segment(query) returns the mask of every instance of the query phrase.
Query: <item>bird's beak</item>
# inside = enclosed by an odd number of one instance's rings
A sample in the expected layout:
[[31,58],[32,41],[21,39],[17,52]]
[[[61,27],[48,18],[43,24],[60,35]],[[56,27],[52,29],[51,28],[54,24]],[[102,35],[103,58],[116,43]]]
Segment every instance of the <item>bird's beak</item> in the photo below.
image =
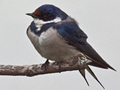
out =
[[26,15],[28,15],[34,18],[37,18],[37,16],[32,13],[26,13]]

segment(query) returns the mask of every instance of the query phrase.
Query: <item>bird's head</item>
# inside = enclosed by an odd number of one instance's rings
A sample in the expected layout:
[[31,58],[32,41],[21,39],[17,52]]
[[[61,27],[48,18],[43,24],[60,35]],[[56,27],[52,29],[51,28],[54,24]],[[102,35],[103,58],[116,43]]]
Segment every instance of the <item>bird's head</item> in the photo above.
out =
[[44,5],[43,5],[38,8],[32,13],[27,13],[27,15],[32,16],[35,24],[37,26],[35,27],[40,27],[45,24],[50,23],[57,23],[61,21],[66,19],[68,15],[60,9],[57,7],[53,5],[50,5],[46,4]]

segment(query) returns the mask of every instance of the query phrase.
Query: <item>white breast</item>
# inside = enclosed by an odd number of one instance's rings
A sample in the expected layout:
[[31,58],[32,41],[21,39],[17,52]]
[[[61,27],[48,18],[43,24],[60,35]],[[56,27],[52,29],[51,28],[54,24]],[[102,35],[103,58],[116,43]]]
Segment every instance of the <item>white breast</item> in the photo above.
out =
[[79,53],[81,53],[72,46],[68,45],[64,39],[58,34],[56,30],[53,30],[53,28],[48,28],[50,29],[46,31],[41,33],[40,37],[39,37],[32,32],[31,32],[29,28],[28,32],[28,36],[31,41],[36,49],[41,55],[42,56],[48,59],[53,60],[58,62],[60,61],[69,60],[77,54]]

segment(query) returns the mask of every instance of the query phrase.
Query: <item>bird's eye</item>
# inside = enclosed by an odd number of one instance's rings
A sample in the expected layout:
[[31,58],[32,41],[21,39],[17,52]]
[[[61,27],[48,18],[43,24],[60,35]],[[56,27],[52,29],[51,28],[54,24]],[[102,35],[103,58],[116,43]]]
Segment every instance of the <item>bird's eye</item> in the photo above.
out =
[[46,19],[47,19],[47,15],[44,15],[43,18]]

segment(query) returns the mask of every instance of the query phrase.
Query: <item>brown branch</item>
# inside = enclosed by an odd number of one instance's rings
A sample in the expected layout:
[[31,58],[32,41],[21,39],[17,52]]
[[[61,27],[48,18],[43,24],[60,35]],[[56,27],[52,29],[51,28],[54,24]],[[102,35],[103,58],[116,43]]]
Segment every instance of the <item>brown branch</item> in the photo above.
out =
[[63,63],[61,63],[61,68],[59,71],[59,65],[56,64],[58,63],[52,62],[54,63],[49,63],[49,64],[46,71],[45,70],[44,68],[41,68],[42,64],[28,65],[19,66],[11,65],[0,65],[0,75],[10,75],[14,76],[12,75],[17,76],[32,76],[46,74],[52,73],[56,73],[60,72],[61,69],[61,72],[68,71],[77,70],[85,68],[85,65],[91,62],[91,61],[86,59],[82,57],[82,59],[79,57],[78,57],[72,60],[67,61]]

